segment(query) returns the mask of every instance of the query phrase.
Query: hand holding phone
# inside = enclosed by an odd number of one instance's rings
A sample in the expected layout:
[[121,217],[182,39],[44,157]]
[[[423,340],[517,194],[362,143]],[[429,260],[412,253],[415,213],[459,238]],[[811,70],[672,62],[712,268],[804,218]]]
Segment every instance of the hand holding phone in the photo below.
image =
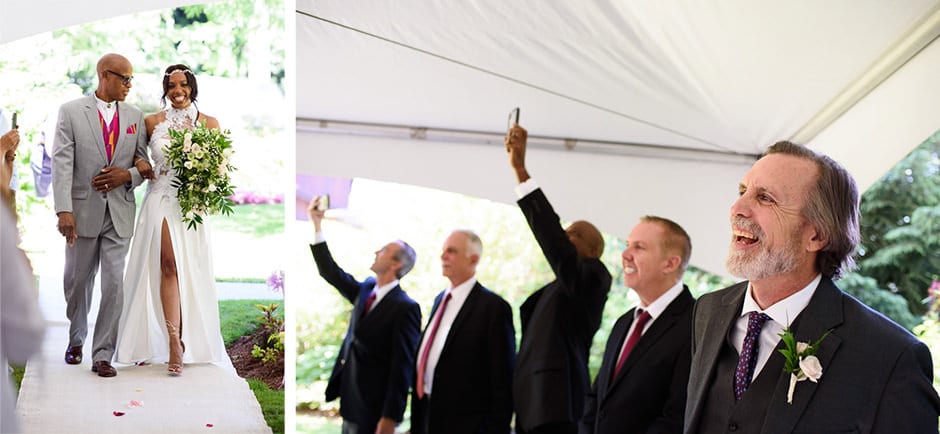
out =
[[317,210],[321,211],[325,211],[329,209],[329,195],[322,195],[320,196],[315,196],[314,199],[319,199],[318,205],[317,206]]
[[518,124],[519,122],[520,108],[516,107],[509,114],[507,122],[507,132],[512,129],[513,126]]
[[13,112],[12,117],[11,125],[12,125],[11,129],[17,129],[18,127],[18,112]]

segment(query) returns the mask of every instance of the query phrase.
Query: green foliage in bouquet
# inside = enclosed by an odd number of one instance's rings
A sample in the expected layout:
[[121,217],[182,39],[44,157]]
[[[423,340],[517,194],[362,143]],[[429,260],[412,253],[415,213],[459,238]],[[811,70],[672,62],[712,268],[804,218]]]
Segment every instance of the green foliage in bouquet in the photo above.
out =
[[187,224],[189,229],[194,229],[203,222],[203,216],[217,214],[228,215],[232,213],[233,202],[229,197],[233,195],[235,187],[230,182],[230,173],[236,169],[229,163],[233,152],[229,129],[224,131],[207,128],[204,120],[192,129],[169,129],[170,143],[164,149],[168,162],[176,170],[176,178],[172,185],[178,190],[177,195],[183,217],[183,222]]

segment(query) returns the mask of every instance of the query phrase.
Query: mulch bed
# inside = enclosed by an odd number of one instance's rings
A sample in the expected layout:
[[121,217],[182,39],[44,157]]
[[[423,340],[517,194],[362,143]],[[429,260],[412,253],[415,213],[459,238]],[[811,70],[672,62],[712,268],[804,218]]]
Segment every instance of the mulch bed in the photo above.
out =
[[257,336],[249,335],[237,339],[226,349],[239,376],[248,379],[256,379],[262,381],[274,390],[280,390],[284,388],[284,355],[282,351],[277,363],[264,363],[258,358],[253,357],[251,353]]

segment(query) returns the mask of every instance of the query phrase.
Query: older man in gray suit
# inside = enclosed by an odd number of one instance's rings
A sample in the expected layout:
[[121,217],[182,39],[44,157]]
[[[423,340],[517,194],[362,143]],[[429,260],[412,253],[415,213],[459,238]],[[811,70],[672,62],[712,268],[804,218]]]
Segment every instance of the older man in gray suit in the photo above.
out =
[[92,298],[95,277],[100,264],[101,272],[101,299],[94,332],[91,369],[102,377],[113,377],[117,373],[110,363],[114,351],[123,296],[122,282],[126,254],[133,231],[135,212],[134,188],[142,182],[142,173],[147,174],[151,170],[146,156],[146,131],[142,111],[128,104],[121,104],[132,86],[132,65],[126,58],[117,54],[106,54],[97,63],[98,86],[94,94],[63,104],[59,111],[53,152],[53,179],[54,199],[59,231],[66,239],[64,290],[70,324],[69,342],[65,355],[67,364],[80,364],[88,328],[87,317]]
[[[685,433],[741,432],[746,433],[937,433],[940,400],[932,386],[932,364],[929,349],[907,331],[840,290],[832,281],[852,265],[852,256],[859,241],[858,188],[846,170],[830,158],[796,144],[780,141],[755,163],[739,184],[739,197],[731,208],[732,240],[727,265],[731,273],[749,280],[701,297],[694,307],[692,354],[685,422]],[[785,360],[800,355],[802,361],[785,372]],[[780,334],[791,331],[796,341],[785,347]],[[809,350],[796,342],[817,346]]]

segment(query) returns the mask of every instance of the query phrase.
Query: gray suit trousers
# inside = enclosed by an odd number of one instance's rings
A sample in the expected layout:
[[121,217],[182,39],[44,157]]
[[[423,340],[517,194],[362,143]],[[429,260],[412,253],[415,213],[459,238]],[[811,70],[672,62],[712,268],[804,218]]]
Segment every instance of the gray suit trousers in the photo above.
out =
[[64,291],[67,304],[66,313],[70,323],[69,346],[83,345],[88,332],[88,315],[92,300],[95,278],[100,264],[101,272],[101,299],[95,324],[92,354],[93,361],[111,361],[115,349],[119,322],[123,304],[123,279],[125,260],[130,242],[130,238],[123,238],[118,235],[112,223],[110,212],[106,208],[104,222],[99,235],[95,237],[78,237],[73,246],[66,246],[65,259]]

